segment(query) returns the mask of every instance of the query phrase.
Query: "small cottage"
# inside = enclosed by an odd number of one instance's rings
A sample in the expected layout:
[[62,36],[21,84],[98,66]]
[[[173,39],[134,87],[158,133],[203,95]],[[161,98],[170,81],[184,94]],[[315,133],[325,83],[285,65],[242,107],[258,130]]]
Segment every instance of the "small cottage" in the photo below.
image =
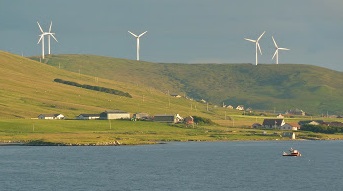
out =
[[38,119],[63,119],[66,117],[64,115],[60,114],[40,114],[38,117]]
[[244,111],[244,106],[242,105],[238,105],[236,108],[236,110],[243,111]]
[[276,129],[278,129],[285,124],[285,123],[284,119],[276,118],[278,119],[264,119],[262,126],[265,128]]
[[284,125],[280,126],[280,130],[290,130],[295,131],[300,129],[300,125],[296,123],[285,123]]
[[184,122],[186,125],[190,125],[194,124],[194,118],[191,116],[186,117],[184,118]]

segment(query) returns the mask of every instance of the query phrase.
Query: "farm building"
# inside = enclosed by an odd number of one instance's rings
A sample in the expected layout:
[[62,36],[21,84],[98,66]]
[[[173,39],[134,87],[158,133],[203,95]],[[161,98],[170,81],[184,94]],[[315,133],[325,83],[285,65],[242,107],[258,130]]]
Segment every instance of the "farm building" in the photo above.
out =
[[146,120],[150,118],[149,114],[145,113],[135,113],[134,115],[133,113],[133,118],[139,120]]
[[66,117],[64,115],[60,114],[40,114],[38,117],[38,119],[63,119]]
[[100,119],[130,119],[130,113],[124,111],[118,110],[110,110],[100,113]]
[[286,123],[278,128],[280,128],[280,130],[294,130],[295,131],[300,129],[300,125],[296,123]]
[[278,119],[264,119],[262,126],[265,128],[269,128],[271,129],[273,128],[278,129],[285,124],[285,123],[284,119],[280,118],[276,118]]
[[194,118],[191,116],[186,117],[184,119],[184,123],[188,125],[194,124]]
[[153,120],[157,122],[175,123],[177,123],[183,120],[183,118],[178,114],[158,114],[154,116]]
[[98,119],[100,118],[100,114],[79,114],[81,115],[77,116],[77,119],[81,120],[85,120]]

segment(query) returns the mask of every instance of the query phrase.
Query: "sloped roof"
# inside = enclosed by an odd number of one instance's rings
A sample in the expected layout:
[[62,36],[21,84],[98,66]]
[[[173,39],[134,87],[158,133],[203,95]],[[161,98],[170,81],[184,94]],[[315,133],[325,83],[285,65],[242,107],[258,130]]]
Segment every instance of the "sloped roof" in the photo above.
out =
[[283,119],[264,119],[263,124],[263,126],[273,126],[278,125],[276,126],[281,126],[281,125],[283,121]]
[[106,110],[105,113],[129,113],[121,110]]
[[89,117],[100,117],[100,114],[81,114],[78,116]]

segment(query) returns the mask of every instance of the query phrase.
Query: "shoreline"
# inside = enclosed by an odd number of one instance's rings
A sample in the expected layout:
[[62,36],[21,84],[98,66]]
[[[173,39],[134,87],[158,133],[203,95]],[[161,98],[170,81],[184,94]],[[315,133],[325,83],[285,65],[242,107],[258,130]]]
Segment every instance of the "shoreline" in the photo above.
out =
[[117,141],[112,142],[100,143],[83,143],[85,144],[77,143],[57,143],[40,141],[24,142],[0,142],[0,147],[5,146],[133,146],[146,145],[167,144],[170,142],[240,142],[238,141],[247,142],[254,142],[267,141],[265,142],[280,141],[284,142],[291,141],[342,141],[342,139],[304,139],[288,140],[284,140],[277,139],[273,140],[222,140],[210,141],[206,140],[202,141],[201,140],[193,141],[195,140],[183,141],[168,141],[154,142],[146,143],[128,144],[124,144]]

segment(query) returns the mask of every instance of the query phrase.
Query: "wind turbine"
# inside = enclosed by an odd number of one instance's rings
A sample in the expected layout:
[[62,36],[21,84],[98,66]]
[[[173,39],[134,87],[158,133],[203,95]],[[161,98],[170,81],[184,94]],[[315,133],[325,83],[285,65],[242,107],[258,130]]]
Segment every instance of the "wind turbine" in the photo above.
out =
[[137,59],[139,62],[139,51],[140,47],[139,42],[139,38],[144,35],[147,31],[144,32],[139,35],[137,35],[129,31],[128,31],[130,34],[134,36],[137,40]]
[[279,48],[273,36],[272,35],[272,39],[274,43],[275,46],[275,50],[276,49],[274,54],[272,58],[273,60],[276,55],[276,64],[278,64],[278,51],[281,50],[289,50],[291,49],[283,48]]
[[56,33],[51,33],[52,21],[51,21],[49,29],[49,32],[47,33],[48,37],[48,53],[50,56],[50,36],[53,37],[56,42],[58,42],[54,35]]
[[52,22],[52,20],[49,28],[49,32],[44,32],[42,28],[39,23],[38,21],[37,23],[38,25],[40,30],[42,33],[42,34],[38,36],[40,36],[39,40],[37,44],[41,43],[39,42],[42,41],[42,56],[43,60],[45,58],[44,49],[44,36],[47,35],[48,37],[48,54],[50,54],[50,36],[52,36],[56,41],[57,42],[58,42],[54,35],[56,33],[51,33]]
[[45,56],[44,51],[44,36],[48,34],[47,33],[43,31],[43,30],[40,25],[38,21],[37,23],[38,25],[40,30],[42,33],[42,34],[38,36],[40,36],[39,40],[37,44],[39,44],[41,41],[42,45],[42,59],[46,58],[43,56]]
[[261,39],[265,32],[265,30],[259,37],[257,40],[247,39],[249,38],[244,38],[245,40],[250,41],[255,43],[256,47],[256,66],[258,63],[258,49],[259,49],[261,56],[262,54],[262,52],[259,44],[259,40]]

